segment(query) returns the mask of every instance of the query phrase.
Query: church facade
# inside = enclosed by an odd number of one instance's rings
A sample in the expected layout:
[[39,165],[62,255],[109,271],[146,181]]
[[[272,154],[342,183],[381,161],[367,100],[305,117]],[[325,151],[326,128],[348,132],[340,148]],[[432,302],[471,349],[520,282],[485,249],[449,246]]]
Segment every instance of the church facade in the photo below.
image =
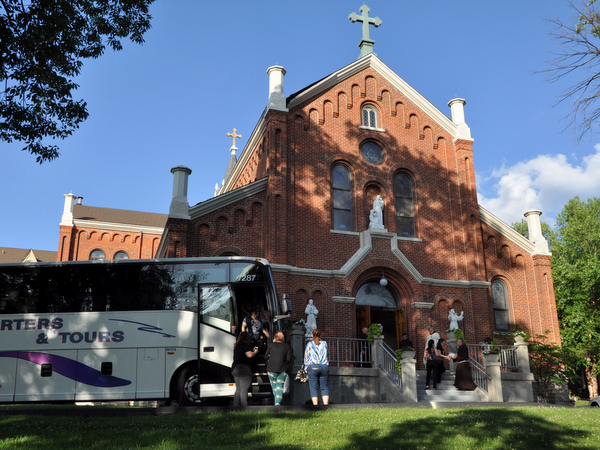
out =
[[238,160],[235,146],[223,185],[215,189],[215,197],[191,206],[187,194],[188,181],[193,182],[192,170],[185,166],[174,167],[173,197],[158,257],[194,257],[232,255],[264,257],[272,264],[279,297],[286,293],[292,301],[295,319],[305,318],[304,312],[310,298],[318,310],[317,325],[327,337],[362,337],[360,329],[373,323],[382,323],[386,342],[395,349],[404,331],[421,351],[431,323],[444,336],[451,308],[464,317],[459,324],[469,344],[494,337],[494,333],[525,329],[533,335],[550,331],[550,340],[560,343],[548,247],[542,235],[538,210],[527,212],[530,239],[526,239],[477,203],[473,140],[465,120],[464,99],[449,101],[450,118],[440,111],[390,69],[373,53],[368,51],[356,61],[287,98],[284,94],[284,67],[269,67],[269,102]]

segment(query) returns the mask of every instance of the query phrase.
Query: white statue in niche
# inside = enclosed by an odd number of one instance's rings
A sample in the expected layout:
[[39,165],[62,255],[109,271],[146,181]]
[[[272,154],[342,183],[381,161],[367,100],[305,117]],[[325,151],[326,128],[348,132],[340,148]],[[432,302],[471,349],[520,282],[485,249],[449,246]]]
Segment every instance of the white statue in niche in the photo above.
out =
[[464,310],[460,315],[456,314],[456,313],[454,309],[450,309],[448,318],[450,322],[450,325],[448,331],[453,331],[459,328],[458,323],[458,321],[462,321],[464,317]]
[[370,218],[369,228],[378,229],[384,229],[383,219],[384,201],[379,194],[375,199],[373,204],[373,208],[370,212],[369,218]]
[[313,330],[317,328],[316,318],[318,314],[318,310],[313,303],[313,299],[309,299],[309,303],[306,307],[305,312],[307,315],[306,323],[305,324],[306,332],[305,336],[312,338],[312,334]]

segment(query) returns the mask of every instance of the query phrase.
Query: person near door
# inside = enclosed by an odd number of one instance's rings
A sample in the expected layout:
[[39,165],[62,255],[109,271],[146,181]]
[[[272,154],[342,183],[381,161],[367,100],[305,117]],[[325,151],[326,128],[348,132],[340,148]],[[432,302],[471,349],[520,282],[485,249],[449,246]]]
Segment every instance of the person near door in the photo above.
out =
[[328,383],[329,373],[328,346],[326,342],[321,339],[321,332],[316,328],[312,333],[312,340],[307,343],[304,356],[304,364],[308,375],[308,379],[311,398],[313,405],[318,405],[319,388],[321,393],[324,406],[329,404],[329,390]]
[[248,393],[252,380],[252,360],[258,352],[258,348],[252,346],[249,333],[247,332],[241,332],[234,346],[232,370],[231,372],[234,378],[236,389],[234,394],[233,407],[246,407],[248,402]]

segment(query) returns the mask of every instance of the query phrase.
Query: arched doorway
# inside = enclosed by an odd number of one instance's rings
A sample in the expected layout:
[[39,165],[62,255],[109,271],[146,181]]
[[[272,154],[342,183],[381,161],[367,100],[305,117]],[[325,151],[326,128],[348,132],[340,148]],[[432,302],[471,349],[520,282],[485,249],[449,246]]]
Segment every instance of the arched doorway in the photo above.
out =
[[384,341],[393,349],[397,349],[403,332],[405,332],[405,325],[404,314],[399,297],[395,289],[388,285],[382,286],[378,280],[371,280],[366,282],[361,286],[356,294],[355,300],[357,311],[357,324],[360,337],[362,333],[362,329],[369,326],[373,323],[380,323],[383,327]]

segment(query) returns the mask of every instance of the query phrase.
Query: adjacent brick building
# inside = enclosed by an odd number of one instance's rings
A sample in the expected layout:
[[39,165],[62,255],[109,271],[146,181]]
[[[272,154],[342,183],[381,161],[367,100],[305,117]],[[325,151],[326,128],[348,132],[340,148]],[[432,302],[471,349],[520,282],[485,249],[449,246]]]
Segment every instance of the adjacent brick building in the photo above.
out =
[[[179,257],[242,255],[268,258],[274,269],[278,294],[289,294],[296,318],[303,318],[306,305],[311,297],[319,311],[317,323],[326,336],[357,337],[365,324],[383,323],[386,341],[394,348],[404,330],[421,350],[430,323],[434,323],[443,335],[448,325],[449,308],[465,315],[459,324],[469,342],[475,343],[500,331],[522,328],[536,334],[551,330],[551,339],[560,343],[548,247],[541,233],[539,211],[528,212],[529,241],[477,204],[473,141],[464,116],[464,99],[450,100],[451,118],[447,117],[384,64],[375,54],[370,53],[287,98],[283,93],[284,68],[277,66],[269,68],[269,101],[238,161],[235,143],[223,186],[217,186],[214,198],[189,206],[186,187],[191,170],[184,166],[174,167],[173,199],[158,256]],[[377,195],[384,201],[382,222],[370,219]]]
[[167,214],[162,214],[88,206],[82,204],[82,198],[69,193],[65,195],[64,209],[60,226],[60,233],[58,249],[56,260],[60,261],[131,259],[146,259],[155,257],[167,218]]

